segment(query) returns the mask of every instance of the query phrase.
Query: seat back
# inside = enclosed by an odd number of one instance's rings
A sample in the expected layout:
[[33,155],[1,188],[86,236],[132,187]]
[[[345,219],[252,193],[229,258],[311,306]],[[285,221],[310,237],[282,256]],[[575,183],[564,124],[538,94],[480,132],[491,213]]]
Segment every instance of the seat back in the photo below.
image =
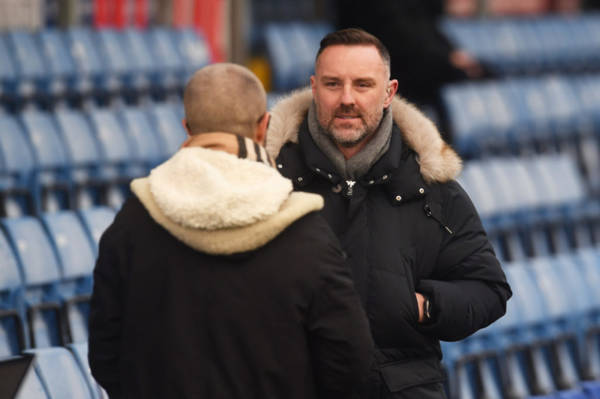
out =
[[154,104],[148,107],[148,114],[157,134],[158,134],[160,140],[161,156],[165,159],[171,156],[179,149],[186,138],[187,134],[181,123],[181,121],[177,116],[171,105],[163,103],[161,104]]
[[51,347],[53,348],[33,349],[25,352],[30,353],[35,355],[35,368],[48,391],[51,398],[70,398],[93,399],[91,387],[88,384],[84,372],[81,370],[71,352],[65,348],[61,347]]
[[7,356],[16,355],[24,348],[26,343],[23,333],[24,312],[23,301],[23,288],[17,260],[15,255],[3,231],[0,231],[0,358]]
[[95,207],[78,211],[78,213],[88,234],[90,240],[96,253],[97,253],[99,241],[106,228],[112,223],[116,214],[115,210],[113,208],[102,206]]
[[38,219],[26,216],[19,218],[3,219],[2,224],[17,256],[23,277],[24,297],[28,320],[26,324],[31,345],[35,347],[43,347],[59,345],[64,341],[60,309],[60,298],[58,292],[58,286],[61,280],[60,266],[48,237]]

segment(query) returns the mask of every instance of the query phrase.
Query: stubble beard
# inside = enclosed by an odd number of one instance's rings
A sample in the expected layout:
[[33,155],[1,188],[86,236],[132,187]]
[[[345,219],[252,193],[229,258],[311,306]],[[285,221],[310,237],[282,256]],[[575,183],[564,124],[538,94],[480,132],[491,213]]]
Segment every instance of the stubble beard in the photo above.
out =
[[353,128],[353,134],[350,135],[346,134],[341,129],[334,127],[335,119],[335,115],[342,110],[339,109],[335,111],[325,127],[321,124],[325,134],[337,145],[344,148],[351,148],[359,144],[369,137],[377,128],[381,119],[381,115],[375,118],[374,117],[373,126],[369,126],[369,123],[362,114],[355,111],[361,122],[361,126],[359,127]]

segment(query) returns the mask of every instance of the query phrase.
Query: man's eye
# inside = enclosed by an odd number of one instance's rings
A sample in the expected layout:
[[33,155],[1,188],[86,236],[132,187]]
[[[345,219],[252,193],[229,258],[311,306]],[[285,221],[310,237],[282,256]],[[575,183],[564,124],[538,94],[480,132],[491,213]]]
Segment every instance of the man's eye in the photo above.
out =
[[338,85],[338,83],[336,82],[327,82],[326,81],[325,86],[330,87],[334,87]]

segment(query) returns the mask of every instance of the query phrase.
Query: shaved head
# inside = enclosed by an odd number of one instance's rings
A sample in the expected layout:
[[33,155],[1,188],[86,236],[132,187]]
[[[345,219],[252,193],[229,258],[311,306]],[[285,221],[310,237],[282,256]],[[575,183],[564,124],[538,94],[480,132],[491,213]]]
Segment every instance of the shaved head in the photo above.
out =
[[232,133],[252,138],[255,128],[266,111],[266,93],[259,79],[248,69],[239,65],[228,63],[216,63],[203,68],[195,72],[185,87],[184,100],[185,116],[190,134],[194,135],[201,133],[218,131]]

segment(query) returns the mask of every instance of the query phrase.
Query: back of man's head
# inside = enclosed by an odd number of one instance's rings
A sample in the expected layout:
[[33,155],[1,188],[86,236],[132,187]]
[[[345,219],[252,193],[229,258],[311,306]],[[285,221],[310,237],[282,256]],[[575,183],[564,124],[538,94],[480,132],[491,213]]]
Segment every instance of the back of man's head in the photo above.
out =
[[266,93],[259,79],[248,69],[239,65],[228,63],[216,63],[203,68],[195,72],[185,87],[184,98],[185,117],[190,135],[216,131],[232,133],[252,138],[257,125],[266,112]]

